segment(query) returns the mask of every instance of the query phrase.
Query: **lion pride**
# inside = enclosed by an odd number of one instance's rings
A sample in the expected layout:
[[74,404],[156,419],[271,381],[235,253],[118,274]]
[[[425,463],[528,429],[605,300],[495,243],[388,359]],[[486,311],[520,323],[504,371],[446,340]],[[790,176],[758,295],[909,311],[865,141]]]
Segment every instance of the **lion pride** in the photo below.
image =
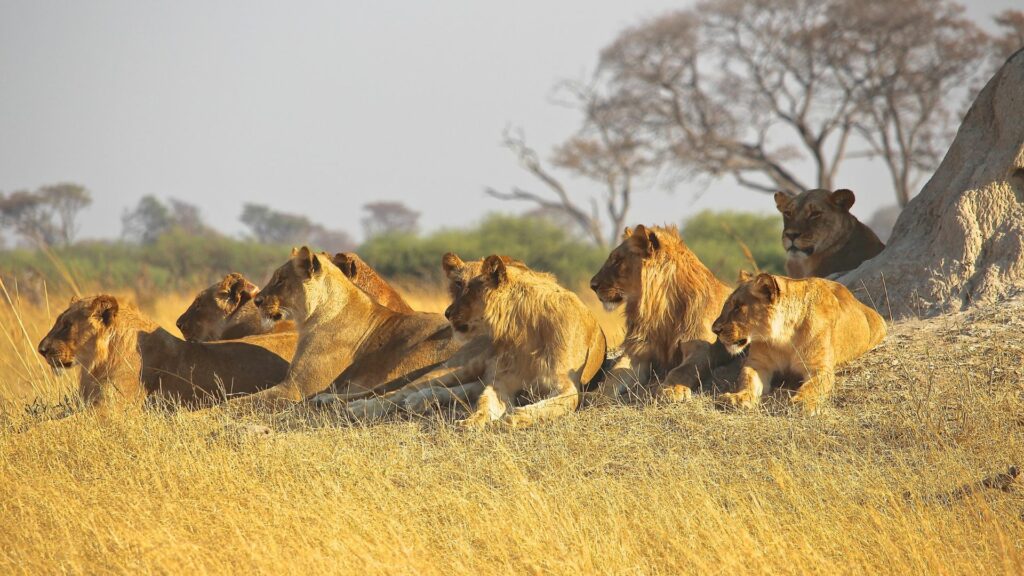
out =
[[[591,287],[608,311],[625,303],[626,334],[623,346],[642,387],[660,387],[671,371],[684,363],[686,350],[693,348],[692,341],[715,342],[711,325],[731,290],[709,270],[685,244],[675,227],[647,227],[640,225],[634,230],[626,229],[621,243],[611,252],[603,266],[591,281]],[[683,379],[674,377],[668,380],[675,383]]]
[[836,282],[819,278],[794,279],[762,273],[754,277],[747,276],[729,297],[712,328],[733,355],[748,349],[734,392],[719,395],[718,402],[728,406],[753,408],[774,383],[782,381],[786,384],[799,383],[799,388],[791,398],[792,402],[809,413],[815,412],[834,386],[836,368],[864,354],[882,341],[886,334],[885,322],[879,314],[856,299],[846,287]]
[[276,270],[267,286],[253,300],[264,317],[274,321],[289,319],[296,323],[299,335],[297,350],[286,377],[274,387],[233,403],[234,408],[278,409],[306,399],[333,386],[343,398],[352,399],[400,388],[447,360],[458,349],[445,318],[439,314],[398,312],[382,306],[361,290],[324,254],[317,254],[304,247],[293,251],[290,259]]
[[[516,428],[555,418],[575,410],[586,383],[597,375],[605,359],[606,345],[604,334],[593,315],[574,293],[562,287],[549,275],[506,264],[500,256],[493,255],[484,260],[479,275],[473,278],[451,306],[448,315],[454,332],[466,341],[481,335],[490,335],[492,348],[488,355],[483,379],[484,388],[471,415],[459,424],[468,427],[479,427],[499,419]],[[522,393],[535,401],[516,408],[515,399]]]
[[820,188],[804,192],[794,197],[778,191],[774,196],[777,208],[783,214],[784,226],[782,238],[783,246],[787,253],[786,271],[792,278],[823,277],[855,269],[863,262],[879,254],[885,247],[872,230],[849,212],[855,201],[855,194],[846,188],[831,192]]
[[[294,323],[289,321],[275,322],[262,318],[251,298],[260,290],[240,273],[232,273],[198,294],[187,310],[177,319],[177,325],[186,340],[201,342],[241,338],[247,336],[275,332],[295,331]],[[383,306],[399,312],[413,312],[404,298],[355,253],[337,253],[332,259],[333,263],[361,289]]]
[[116,406],[139,406],[148,396],[159,396],[191,405],[204,404],[234,395],[254,392],[276,384],[286,373],[296,342],[295,333],[257,336],[240,340],[203,344],[182,341],[143,315],[137,308],[110,295],[100,295],[72,301],[68,309],[59,315],[50,331],[40,342],[38,351],[54,369],[65,369],[80,365],[79,395],[86,406],[101,408]]

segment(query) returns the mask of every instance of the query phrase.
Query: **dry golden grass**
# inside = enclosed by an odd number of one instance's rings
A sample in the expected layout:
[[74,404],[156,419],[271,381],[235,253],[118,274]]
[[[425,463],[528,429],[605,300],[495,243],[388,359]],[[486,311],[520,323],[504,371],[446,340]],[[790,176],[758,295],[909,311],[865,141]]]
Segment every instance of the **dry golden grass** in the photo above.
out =
[[[895,326],[885,344],[842,374],[832,407],[819,417],[807,418],[769,409],[755,414],[721,413],[703,398],[686,405],[593,407],[535,430],[464,433],[439,420],[401,421],[367,427],[342,424],[300,410],[268,420],[277,433],[260,439],[221,433],[225,423],[210,414],[147,412],[101,422],[88,415],[31,426],[23,405],[35,398],[54,404],[73,387],[73,377],[53,377],[37,359],[33,349],[57,310],[17,304],[0,309],[0,397],[4,398],[0,448],[0,573],[267,573],[739,573],[1024,573],[1024,498],[1015,490],[951,491],[1024,460],[1021,350],[1022,302],[965,315]],[[147,310],[169,328],[186,298],[158,299]],[[411,294],[414,306],[442,310],[443,295]],[[602,312],[602,323],[621,332],[620,322]]]

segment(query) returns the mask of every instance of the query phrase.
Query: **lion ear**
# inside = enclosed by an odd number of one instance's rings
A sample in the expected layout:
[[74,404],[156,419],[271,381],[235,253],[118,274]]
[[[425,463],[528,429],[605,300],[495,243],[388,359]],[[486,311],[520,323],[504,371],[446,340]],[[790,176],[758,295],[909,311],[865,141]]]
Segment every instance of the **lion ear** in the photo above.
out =
[[654,230],[649,229],[642,225],[638,225],[635,229],[631,237],[634,238],[637,245],[646,256],[650,256],[659,249],[661,245],[658,237]]
[[301,271],[305,273],[309,278],[320,272],[322,268],[318,258],[307,246],[302,246],[294,256],[296,263]]
[[486,258],[482,266],[481,273],[487,276],[489,283],[492,287],[497,287],[507,279],[507,271],[506,266],[499,255],[491,255]]
[[357,276],[358,268],[356,261],[347,253],[339,252],[332,259],[332,261],[348,278],[353,279]]
[[760,273],[754,280],[754,291],[764,297],[769,301],[774,301],[778,296],[780,292],[780,287],[775,277],[767,273]]
[[745,283],[749,281],[754,277],[749,271],[742,269],[739,271],[738,282],[741,283]]
[[450,276],[453,272],[460,271],[465,265],[464,261],[457,255],[451,252],[446,252],[442,258],[442,268],[446,276]]
[[94,298],[90,305],[91,312],[94,317],[99,318],[104,325],[110,326],[118,314],[119,306],[117,299],[110,295],[101,295]]
[[622,237],[623,240],[629,239],[632,236],[633,232],[629,227],[625,227]]
[[774,198],[777,210],[780,212],[783,212],[788,209],[791,205],[792,201],[792,197],[788,194],[782,191],[778,191],[774,193]]
[[256,291],[258,290],[256,286],[249,281],[241,273],[231,273],[224,279],[223,283],[232,303],[239,305],[252,298]]
[[72,295],[69,302],[69,306],[74,304],[81,300],[81,298],[77,295]]
[[290,254],[290,257],[294,257],[299,254],[299,249],[295,247],[292,247]]
[[855,201],[855,195],[850,189],[839,189],[829,194],[829,201],[837,207],[847,212],[851,209]]

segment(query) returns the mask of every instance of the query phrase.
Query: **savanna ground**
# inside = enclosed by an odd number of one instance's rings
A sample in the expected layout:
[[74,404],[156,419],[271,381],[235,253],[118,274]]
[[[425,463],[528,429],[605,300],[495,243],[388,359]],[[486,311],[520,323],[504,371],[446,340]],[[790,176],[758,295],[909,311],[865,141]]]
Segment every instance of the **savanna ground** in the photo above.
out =
[[[0,312],[0,573],[311,573],[776,573],[1024,573],[1024,497],[1014,481],[1002,489],[980,487],[980,480],[1024,462],[1023,300],[1018,300],[964,314],[894,325],[883,345],[841,373],[832,405],[821,416],[805,417],[770,408],[751,414],[722,413],[704,397],[685,405],[595,406],[533,430],[464,433],[441,419],[407,420],[369,426],[343,424],[302,410],[263,420],[276,430],[264,438],[225,434],[221,416],[153,411],[101,421],[89,416],[36,425],[34,413],[52,410],[74,389],[73,375],[53,376],[33,350],[66,300],[51,296],[49,307],[21,304],[13,293]],[[155,298],[146,310],[170,330],[187,297]],[[414,307],[437,310],[443,306],[442,296],[413,294]],[[621,320],[599,311],[612,340],[622,339]]]

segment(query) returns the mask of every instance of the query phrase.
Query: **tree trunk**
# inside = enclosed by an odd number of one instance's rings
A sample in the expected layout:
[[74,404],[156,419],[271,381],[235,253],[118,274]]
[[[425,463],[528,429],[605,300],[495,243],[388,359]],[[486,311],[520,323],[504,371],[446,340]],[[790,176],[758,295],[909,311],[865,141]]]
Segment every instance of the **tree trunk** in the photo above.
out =
[[863,301],[893,318],[920,317],[965,309],[976,303],[991,302],[1024,290],[1024,49],[1011,56],[981,91],[965,117],[952,144],[937,171],[899,217],[887,247],[881,254],[840,278]]

